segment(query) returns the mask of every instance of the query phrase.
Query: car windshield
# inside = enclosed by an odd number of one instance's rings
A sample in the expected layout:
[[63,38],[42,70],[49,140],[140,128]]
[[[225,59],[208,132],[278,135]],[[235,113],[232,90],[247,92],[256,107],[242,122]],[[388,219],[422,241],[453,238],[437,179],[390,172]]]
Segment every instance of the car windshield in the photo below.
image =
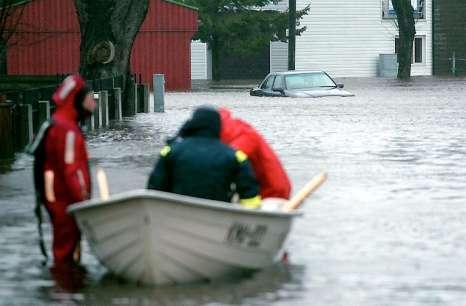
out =
[[299,89],[311,88],[320,87],[336,87],[336,85],[333,81],[327,74],[320,72],[314,72],[316,73],[311,73],[293,74],[285,76],[286,88],[290,90]]

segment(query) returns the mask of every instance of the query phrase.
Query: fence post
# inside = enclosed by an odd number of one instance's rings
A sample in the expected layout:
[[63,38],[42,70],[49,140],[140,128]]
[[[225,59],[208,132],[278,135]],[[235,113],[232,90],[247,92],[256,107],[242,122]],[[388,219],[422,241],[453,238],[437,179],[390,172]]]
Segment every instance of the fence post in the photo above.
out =
[[164,75],[162,74],[154,74],[153,77],[154,98],[154,111],[157,112],[164,112],[164,102],[165,86],[165,82]]
[[33,137],[33,118],[32,105],[28,104],[18,104],[19,116],[19,134],[20,138],[19,141],[19,149],[22,150],[26,145],[32,141]]
[[134,114],[135,116],[138,112],[138,99],[139,101],[138,92],[138,85],[135,80],[134,85],[131,90],[134,98]]
[[39,129],[42,122],[40,118],[40,115],[38,109],[38,104],[40,92],[39,91],[34,89],[30,89],[23,92],[23,97],[22,104],[29,105],[31,105],[32,115],[33,129],[33,133],[37,133]]
[[148,113],[149,111],[149,90],[148,85],[144,84],[138,84],[138,112],[141,113]]
[[114,96],[113,98],[114,102],[114,111],[115,111],[114,115],[114,119],[118,121],[121,121],[122,119],[122,97],[121,88],[114,88],[113,92]]
[[100,105],[102,118],[101,121],[103,127],[107,127],[109,124],[109,115],[108,96],[108,91],[104,90],[100,92]]
[[[91,130],[92,132],[95,128],[95,117],[96,109],[95,109],[93,113],[89,116],[85,118],[83,123],[82,123],[85,128],[85,130],[88,134]],[[91,89],[89,94],[95,99],[95,97],[93,89]],[[96,107],[97,109],[97,99],[96,102]]]
[[127,93],[125,103],[123,110],[123,115],[126,116],[132,116],[136,114],[137,114],[137,84],[136,84],[133,79],[128,86],[127,84],[127,89],[126,87]]
[[93,129],[93,116],[91,116],[85,119],[83,124],[85,128],[85,131],[88,132],[92,131]]
[[144,84],[137,84],[137,88],[138,102],[138,113],[142,113],[145,112],[144,104],[143,89]]
[[91,122],[92,129],[97,129],[101,127],[102,118],[101,111],[101,104],[100,97],[99,93],[94,93],[94,98],[96,102],[96,107],[94,111],[92,117],[93,117],[92,124]]
[[456,56],[455,52],[453,52],[452,59],[452,67],[451,69],[453,76],[456,76]]
[[38,102],[38,106],[39,118],[40,124],[46,120],[49,120],[50,118],[51,111],[50,110],[50,102],[48,101],[40,101]]
[[112,88],[107,91],[108,93],[108,115],[109,123],[113,120],[115,120],[115,99],[114,88]]
[[14,157],[14,137],[13,133],[14,129],[13,122],[13,110],[12,112],[13,104],[11,103],[0,103],[0,159],[10,158]]
[[149,113],[149,85],[147,84],[143,84],[142,90],[143,108],[143,112],[148,113]]

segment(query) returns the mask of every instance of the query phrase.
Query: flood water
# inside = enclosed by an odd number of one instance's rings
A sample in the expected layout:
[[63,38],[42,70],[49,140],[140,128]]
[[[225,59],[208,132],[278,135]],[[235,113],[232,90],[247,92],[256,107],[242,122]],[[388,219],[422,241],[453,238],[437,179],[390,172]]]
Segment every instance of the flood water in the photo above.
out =
[[[313,305],[317,306],[360,305],[465,305],[466,294],[466,80],[419,78],[407,84],[381,79],[345,79],[345,89],[354,92],[356,97],[305,99],[250,97],[246,91],[170,93],[166,97],[166,113],[138,115],[108,129],[88,136],[92,170],[98,165],[107,171],[111,194],[143,187],[165,138],[173,134],[197,105],[208,104],[229,107],[235,115],[247,120],[257,128],[277,151],[292,181],[295,192],[322,169],[329,173],[328,181],[308,200],[303,208],[305,215],[295,223],[287,244],[290,257],[289,265],[279,265],[239,279],[166,287],[139,287],[121,282],[107,273],[84,245],[83,263],[88,270],[82,284],[77,280],[56,280],[47,268],[41,265],[42,257],[37,246],[36,222],[33,213],[33,193],[30,158],[20,153],[9,167],[3,167],[0,176],[0,305]],[[49,226],[45,226],[46,240],[50,246]]]

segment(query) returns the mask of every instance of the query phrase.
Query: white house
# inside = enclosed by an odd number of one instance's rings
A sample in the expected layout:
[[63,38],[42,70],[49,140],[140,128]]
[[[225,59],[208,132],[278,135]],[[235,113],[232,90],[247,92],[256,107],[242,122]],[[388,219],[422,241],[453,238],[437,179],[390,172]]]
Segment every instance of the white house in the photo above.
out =
[[[311,0],[310,5],[310,13],[301,19],[301,26],[306,26],[307,30],[296,38],[296,56],[295,60],[296,70],[324,70],[336,77],[364,77],[377,75],[380,54],[394,54],[397,46],[398,30],[391,0],[360,0],[356,1],[340,0]],[[416,23],[416,35],[413,50],[413,56],[412,75],[432,75],[432,0],[410,0],[415,11]],[[283,49],[283,45],[277,45],[271,44],[271,70],[278,66],[284,67],[277,62],[283,61],[283,53],[274,49],[275,47]],[[309,0],[297,0],[297,10],[302,9],[309,4]],[[280,9],[289,0],[284,0],[280,5]],[[277,56],[273,54],[279,54],[280,60]]]

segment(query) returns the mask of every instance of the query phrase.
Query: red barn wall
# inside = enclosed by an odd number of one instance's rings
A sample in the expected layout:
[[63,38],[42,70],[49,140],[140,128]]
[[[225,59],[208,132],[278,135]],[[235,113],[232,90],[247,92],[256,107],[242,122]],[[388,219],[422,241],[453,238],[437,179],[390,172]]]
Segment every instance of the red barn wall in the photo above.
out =
[[[73,0],[35,0],[25,6],[19,33],[15,37],[16,43],[8,50],[8,73],[16,75],[20,74],[37,75],[64,74],[78,71],[80,54],[80,36],[79,25]],[[161,73],[165,74],[166,90],[189,90],[191,86],[190,55],[190,40],[197,30],[197,11],[163,0],[150,0],[149,10],[134,43],[131,61],[131,68],[134,73],[141,74],[143,82],[152,84],[152,74]]]
[[152,83],[152,78],[153,74],[160,73],[165,74],[165,86],[167,90],[183,90],[191,88],[191,38],[197,31],[197,11],[165,1],[159,0],[152,0],[147,16],[136,39],[131,60],[131,66],[134,73],[141,74],[144,81]]
[[17,35],[13,38],[13,46],[9,48],[7,62],[9,74],[47,75],[60,73],[69,73],[78,71],[79,65],[79,55],[80,37],[79,26],[73,1],[53,0],[35,0],[25,6]]

